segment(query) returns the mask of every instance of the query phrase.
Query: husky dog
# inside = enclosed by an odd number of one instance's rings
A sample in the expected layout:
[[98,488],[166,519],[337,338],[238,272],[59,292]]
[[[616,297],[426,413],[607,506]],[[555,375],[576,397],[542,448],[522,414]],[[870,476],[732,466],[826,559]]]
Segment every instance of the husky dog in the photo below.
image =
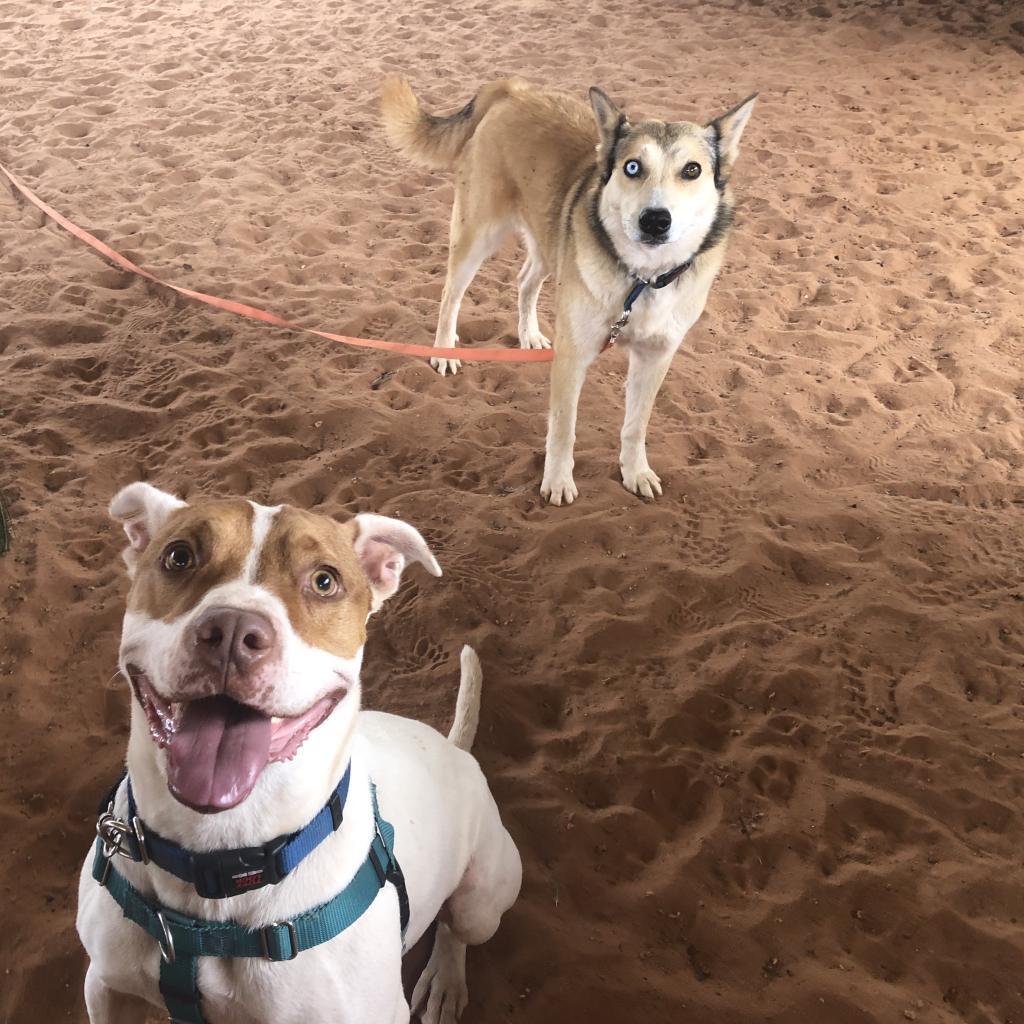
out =
[[[406,80],[392,76],[384,82],[382,107],[385,126],[395,147],[411,158],[433,168],[455,168],[456,178],[447,280],[442,295],[435,345],[441,349],[457,344],[456,321],[462,297],[481,264],[511,234],[518,231],[526,247],[526,261],[519,275],[519,339],[522,348],[548,348],[551,343],[539,330],[536,308],[540,287],[551,272],[557,277],[556,352],[552,370],[546,455],[541,493],[552,505],[570,504],[578,494],[573,478],[575,429],[579,396],[589,364],[611,343],[620,340],[629,350],[625,419],[621,433],[620,467],[625,488],[647,499],[661,493],[661,482],[646,460],[646,431],[654,401],[674,354],[704,309],[710,287],[722,264],[733,209],[729,180],[757,94],[707,124],[647,120],[633,124],[599,88],[590,88],[591,111],[579,100],[510,78],[485,85],[469,103],[454,115],[440,117],[424,112]],[[430,362],[441,374],[458,372],[460,361],[439,356]]]

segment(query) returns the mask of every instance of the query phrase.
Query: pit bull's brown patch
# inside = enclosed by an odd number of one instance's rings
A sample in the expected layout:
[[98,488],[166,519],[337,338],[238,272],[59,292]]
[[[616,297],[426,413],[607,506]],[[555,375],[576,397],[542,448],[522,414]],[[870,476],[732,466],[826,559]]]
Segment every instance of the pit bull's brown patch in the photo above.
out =
[[[192,610],[213,587],[239,577],[252,546],[253,507],[248,501],[228,500],[185,507],[173,512],[140,556],[134,582],[128,598],[128,610],[171,622]],[[161,563],[169,545],[178,541],[185,541],[197,555],[196,568],[176,573],[168,572]]]
[[[294,631],[309,645],[344,658],[353,658],[366,639],[365,623],[371,607],[371,591],[354,549],[358,528],[354,520],[340,524],[329,518],[286,507],[275,516],[262,550],[255,582],[265,587],[283,602]],[[325,566],[335,570],[341,580],[344,591],[327,600],[312,593],[307,582],[316,569]]]
[[[366,640],[365,622],[371,607],[371,591],[354,549],[358,528],[354,520],[342,525],[329,518],[285,506],[274,517],[259,554],[254,583],[265,587],[283,602],[293,629],[306,643],[340,657],[352,658]],[[141,556],[128,603],[129,609],[169,623],[192,611],[210,589],[239,578],[252,551],[254,510],[248,501],[220,501],[185,507],[173,513]],[[196,567],[179,572],[168,572],[161,563],[169,546],[180,541],[187,543],[196,554]],[[310,591],[309,577],[324,565],[336,571],[344,589],[336,596],[326,599]]]

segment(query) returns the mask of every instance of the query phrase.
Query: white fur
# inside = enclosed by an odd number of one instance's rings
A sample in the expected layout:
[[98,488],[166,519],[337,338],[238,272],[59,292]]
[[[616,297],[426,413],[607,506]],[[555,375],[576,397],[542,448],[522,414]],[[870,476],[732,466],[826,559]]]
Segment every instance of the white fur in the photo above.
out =
[[[463,651],[463,677],[452,741],[420,723],[385,714],[359,711],[361,649],[353,659],[337,659],[302,642],[291,628],[280,600],[244,578],[213,588],[193,613],[168,623],[130,612],[125,618],[123,664],[141,662],[158,693],[168,693],[189,624],[201,608],[217,604],[254,610],[271,617],[285,647],[285,670],[274,698],[284,708],[305,709],[340,665],[349,677],[350,691],[325,721],[313,731],[291,761],[267,765],[249,797],[236,807],[218,814],[202,815],[175,801],[167,787],[164,756],[150,736],[144,712],[133,698],[127,761],[142,818],[163,835],[197,851],[259,844],[303,826],[323,805],[351,758],[352,774],[343,825],[280,884],[221,901],[201,899],[190,886],[157,868],[117,859],[114,866],[146,897],[191,916],[234,920],[254,928],[286,919],[330,899],[347,884],[367,855],[373,828],[369,781],[376,782],[382,814],[396,827],[396,853],[406,877],[411,906],[407,946],[415,943],[444,909],[447,925],[440,926],[431,963],[416,992],[424,1003],[423,1024],[450,1024],[465,1002],[465,944],[487,941],[519,893],[521,862],[475,759],[455,743],[471,741],[479,708],[480,665],[469,647]],[[401,946],[397,896],[387,885],[361,919],[335,939],[285,963],[207,958],[199,962],[204,1014],[209,1024],[305,1024],[407,1024],[411,1013],[400,986]],[[127,1024],[138,1020],[128,996],[164,1007],[157,987],[159,957],[156,942],[123,917],[117,903],[91,877],[91,848],[79,880],[78,930],[90,959],[85,989],[90,1024]],[[114,802],[117,815],[127,813],[124,785]],[[394,520],[374,525],[392,532]]]
[[[665,187],[677,178],[680,159],[651,140],[640,145],[637,156],[645,168],[644,181],[637,183],[623,177],[618,168],[601,193],[599,210],[602,220],[617,251],[636,276],[651,279],[681,264],[697,250],[712,224],[717,210],[717,194],[710,168],[695,181],[686,183],[685,187]],[[665,208],[672,217],[671,227],[662,244],[654,246],[644,244],[639,226],[640,213],[647,208]]]
[[123,488],[111,501],[108,511],[112,519],[121,523],[131,546],[122,554],[130,576],[134,575],[138,559],[167,517],[177,509],[185,507],[186,503],[175,496],[160,490],[147,483],[137,482]]
[[361,514],[355,517],[359,531],[354,547],[369,581],[372,594],[372,611],[377,611],[385,600],[396,592],[404,566],[410,561],[420,562],[433,576],[441,577],[442,570],[419,532],[403,521],[374,514]]
[[266,702],[274,715],[293,717],[342,685],[351,686],[358,680],[362,657],[362,648],[351,658],[343,658],[307,644],[292,628],[284,605],[278,597],[265,588],[238,579],[212,588],[189,613],[169,622],[137,612],[126,612],[123,623],[120,665],[126,676],[128,664],[135,665],[146,674],[157,693],[168,700],[185,689],[179,677],[191,645],[192,627],[208,608],[229,607],[258,613],[269,619],[277,635],[280,654],[266,670],[272,690]]
[[280,510],[282,506],[269,507],[250,502],[254,512],[254,517],[252,525],[252,544],[241,574],[242,580],[249,583],[254,582],[264,543],[273,523],[274,518]]

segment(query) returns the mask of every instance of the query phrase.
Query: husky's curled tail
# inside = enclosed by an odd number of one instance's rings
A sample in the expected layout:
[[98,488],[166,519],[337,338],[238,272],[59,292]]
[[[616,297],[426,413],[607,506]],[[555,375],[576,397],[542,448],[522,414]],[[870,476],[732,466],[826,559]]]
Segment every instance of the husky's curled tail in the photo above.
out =
[[515,91],[519,83],[514,79],[503,79],[486,85],[460,110],[448,116],[437,116],[424,111],[408,82],[399,76],[390,76],[383,83],[381,105],[384,125],[389,138],[396,149],[415,162],[436,169],[451,168],[484,116],[495,102]]

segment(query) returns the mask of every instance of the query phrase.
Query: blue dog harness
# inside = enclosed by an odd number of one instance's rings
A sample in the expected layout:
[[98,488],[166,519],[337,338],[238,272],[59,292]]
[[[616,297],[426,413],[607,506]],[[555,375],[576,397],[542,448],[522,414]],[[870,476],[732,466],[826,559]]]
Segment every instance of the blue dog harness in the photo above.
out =
[[[380,816],[376,787],[370,782],[375,829],[367,857],[347,886],[332,899],[293,918],[253,929],[233,921],[214,921],[186,916],[145,897],[113,868],[113,857],[119,854],[144,863],[161,863],[153,857],[154,848],[165,861],[191,873],[191,878],[166,868],[198,888],[212,877],[223,883],[222,867],[244,863],[257,851],[275,847],[271,861],[287,869],[272,880],[264,874],[256,883],[211,898],[221,898],[280,881],[338,826],[323,834],[322,810],[303,830],[262,847],[195,855],[162,837],[153,845],[154,832],[143,830],[136,815],[129,782],[129,824],[113,817],[113,793],[99,825],[91,874],[110,894],[127,918],[143,928],[158,944],[161,957],[159,987],[172,1024],[204,1024],[198,980],[198,957],[210,956],[227,958],[254,957],[275,961],[294,960],[300,952],[334,939],[362,916],[387,882],[394,884],[398,895],[403,941],[409,920],[409,903],[404,877],[394,854],[394,828]],[[325,809],[329,810],[338,793],[343,807],[350,776],[349,768]],[[217,870],[207,874],[204,867],[213,864]]]
[[350,782],[350,765],[325,805],[309,823],[296,832],[273,839],[261,846],[196,854],[161,836],[144,823],[138,814],[130,777],[127,781],[128,814],[126,822],[113,815],[114,800],[123,776],[100,807],[96,833],[104,842],[106,856],[117,854],[144,864],[153,863],[184,881],[193,885],[198,895],[205,898],[222,899],[280,882],[341,825]]

